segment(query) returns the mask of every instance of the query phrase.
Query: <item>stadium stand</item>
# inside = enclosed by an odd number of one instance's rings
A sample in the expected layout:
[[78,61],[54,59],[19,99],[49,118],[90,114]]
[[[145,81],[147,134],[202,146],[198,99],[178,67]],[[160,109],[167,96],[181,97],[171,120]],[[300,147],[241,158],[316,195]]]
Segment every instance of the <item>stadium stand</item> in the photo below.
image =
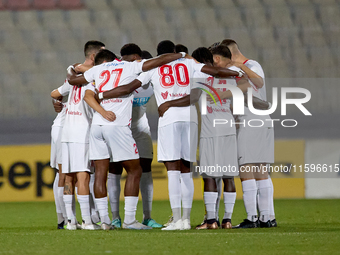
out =
[[[340,0],[256,0],[252,1],[242,0],[170,0],[45,0],[0,0],[0,73],[3,78],[0,85],[0,91],[6,91],[6,96],[0,93],[0,101],[10,103],[14,95],[22,95],[24,104],[30,111],[14,108],[0,107],[0,117],[12,119],[22,117],[27,113],[27,118],[34,116],[51,119],[55,116],[52,107],[40,106],[34,101],[49,97],[48,92],[63,83],[67,65],[83,59],[82,47],[87,40],[97,39],[102,41],[111,49],[117,53],[122,45],[129,42],[135,42],[155,56],[157,43],[161,40],[168,39],[188,46],[190,52],[200,46],[208,46],[227,37],[235,39],[244,53],[251,58],[257,59],[263,65],[267,78],[298,78],[303,77],[326,78],[339,78],[340,48]],[[323,104],[315,103],[317,112],[328,110],[333,111],[340,106],[339,100],[328,99],[323,91],[326,85],[313,88],[313,94],[322,97]],[[35,87],[34,93],[24,94],[21,89],[28,84]],[[27,73],[33,76],[32,80],[26,84]],[[14,79],[10,78],[14,71],[18,74]],[[44,86],[41,90],[36,86]]]

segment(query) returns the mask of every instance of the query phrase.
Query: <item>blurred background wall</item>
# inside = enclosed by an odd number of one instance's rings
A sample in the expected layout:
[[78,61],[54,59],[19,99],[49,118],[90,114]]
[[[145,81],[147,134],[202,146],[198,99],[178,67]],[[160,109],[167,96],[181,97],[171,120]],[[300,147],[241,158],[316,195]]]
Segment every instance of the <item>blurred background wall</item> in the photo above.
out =
[[[271,88],[286,86],[304,87],[311,91],[313,99],[305,106],[313,113],[313,118],[305,118],[295,106],[288,110],[289,118],[298,118],[300,124],[292,131],[276,126],[276,138],[305,138],[322,137],[331,138],[338,137],[340,88],[338,83],[340,55],[340,0],[166,0],[0,0],[0,144],[48,143],[50,128],[55,114],[53,110],[49,93],[63,83],[67,66],[84,60],[83,47],[86,41],[95,39],[104,42],[108,48],[118,54],[121,47],[126,43],[133,42],[138,44],[141,48],[150,51],[155,57],[157,42],[166,39],[186,45],[191,53],[197,47],[210,45],[225,38],[231,38],[237,41],[241,50],[248,58],[257,60],[263,67],[267,78],[267,96],[271,100]],[[151,100],[148,112],[153,132],[157,121],[157,115],[155,101]],[[279,115],[279,109],[273,116]]]

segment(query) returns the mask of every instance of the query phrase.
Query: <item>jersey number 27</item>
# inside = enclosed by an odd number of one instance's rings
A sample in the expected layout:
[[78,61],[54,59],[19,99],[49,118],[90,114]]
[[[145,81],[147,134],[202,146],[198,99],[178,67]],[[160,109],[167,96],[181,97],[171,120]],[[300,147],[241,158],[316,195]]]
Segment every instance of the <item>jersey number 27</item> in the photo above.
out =
[[[118,69],[111,70],[111,73],[109,70],[105,70],[101,72],[99,78],[104,80],[100,83],[98,88],[99,92],[104,92],[110,89],[112,89],[117,87],[119,83],[123,69],[122,68],[118,68]],[[113,80],[112,87],[109,88],[109,89],[103,90],[103,87],[107,84],[110,79],[113,74]]]

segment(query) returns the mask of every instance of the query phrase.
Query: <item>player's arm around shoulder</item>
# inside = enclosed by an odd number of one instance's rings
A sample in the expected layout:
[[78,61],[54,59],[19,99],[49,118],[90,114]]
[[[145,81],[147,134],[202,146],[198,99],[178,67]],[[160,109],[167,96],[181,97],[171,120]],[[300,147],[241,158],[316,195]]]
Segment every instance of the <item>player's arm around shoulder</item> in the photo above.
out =
[[[251,69],[244,64],[243,63],[233,62],[233,66],[234,65],[239,68],[246,73],[246,74],[255,86],[259,88],[262,88],[264,84],[263,76],[262,78],[260,74],[263,73],[263,72],[262,68],[260,64],[254,61],[257,64],[254,66],[254,70]],[[256,72],[257,69],[261,69],[259,70]]]
[[145,72],[158,67],[164,65],[180,58],[182,58],[186,56],[186,54],[184,53],[167,53],[151,59],[147,60],[143,63],[142,70],[144,72]]
[[91,76],[93,76],[92,72],[88,71],[92,69],[90,68],[87,70],[85,70],[85,69],[89,68],[86,66],[84,67],[85,72],[82,74],[77,72],[74,67],[70,66],[68,70],[68,73],[69,75],[67,79],[68,79],[69,84],[79,86],[85,85],[90,82],[94,80]]
[[92,108],[97,112],[102,115],[102,117],[111,122],[115,120],[116,119],[116,115],[112,112],[111,111],[107,111],[99,104],[95,98],[95,93],[93,90],[87,89],[85,92],[84,101]]

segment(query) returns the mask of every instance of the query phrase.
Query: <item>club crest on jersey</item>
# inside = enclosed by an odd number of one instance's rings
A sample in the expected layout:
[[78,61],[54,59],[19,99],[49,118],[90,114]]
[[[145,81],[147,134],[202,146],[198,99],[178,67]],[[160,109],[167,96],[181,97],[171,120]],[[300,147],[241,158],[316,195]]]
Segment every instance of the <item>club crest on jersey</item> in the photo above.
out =
[[208,106],[207,105],[207,109],[208,113],[212,113],[213,111],[212,107]]
[[166,93],[161,93],[161,94],[163,98],[163,99],[167,99],[168,95],[168,91],[164,92]]

